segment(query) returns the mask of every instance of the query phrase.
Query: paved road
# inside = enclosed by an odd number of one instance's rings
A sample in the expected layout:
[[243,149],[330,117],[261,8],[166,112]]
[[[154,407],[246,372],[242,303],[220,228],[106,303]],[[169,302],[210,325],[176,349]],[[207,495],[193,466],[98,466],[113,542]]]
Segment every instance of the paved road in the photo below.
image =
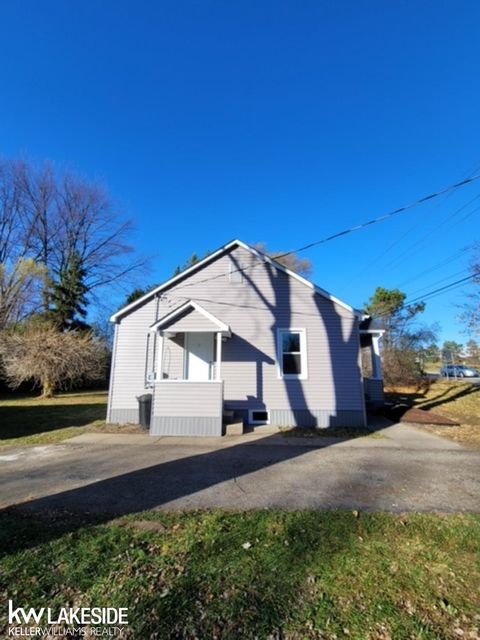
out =
[[452,382],[467,383],[475,384],[476,385],[480,385],[480,377],[476,377],[470,378],[469,377],[461,378],[449,377],[449,378],[441,376],[440,374],[428,374],[425,376],[431,380],[440,380]]
[[242,436],[231,439],[157,439],[146,436],[86,436],[68,444],[0,450],[0,507],[21,503],[25,508],[38,510],[60,508],[76,512],[87,512],[107,518],[114,514],[123,515],[147,509],[186,509],[220,507],[227,509],[276,508],[348,509],[393,511],[480,512],[480,452],[465,450],[455,444],[409,427],[398,425],[385,430],[383,439],[364,438],[341,443],[312,441],[296,439],[290,444],[283,437],[267,435],[260,439]]

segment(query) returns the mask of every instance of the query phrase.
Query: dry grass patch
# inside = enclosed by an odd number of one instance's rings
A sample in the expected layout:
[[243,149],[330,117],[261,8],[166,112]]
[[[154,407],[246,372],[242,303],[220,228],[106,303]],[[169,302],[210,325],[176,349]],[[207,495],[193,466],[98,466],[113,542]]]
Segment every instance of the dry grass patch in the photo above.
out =
[[407,387],[387,388],[386,393],[389,400],[408,403],[413,407],[439,414],[460,422],[460,426],[422,426],[423,429],[448,438],[460,443],[480,448],[480,386],[467,382],[458,382],[440,380],[431,382],[426,382],[417,387]]

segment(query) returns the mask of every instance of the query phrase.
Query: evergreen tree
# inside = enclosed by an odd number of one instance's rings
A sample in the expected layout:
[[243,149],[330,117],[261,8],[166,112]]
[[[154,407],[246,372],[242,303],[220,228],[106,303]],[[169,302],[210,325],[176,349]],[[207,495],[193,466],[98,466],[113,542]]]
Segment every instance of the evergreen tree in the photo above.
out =
[[365,311],[370,315],[376,318],[378,323],[385,331],[383,342],[385,349],[392,348],[404,348],[414,342],[416,337],[415,332],[412,332],[411,325],[413,318],[424,311],[425,307],[425,303],[421,302],[411,305],[405,305],[406,294],[396,289],[389,290],[382,287],[377,287],[374,293],[365,306]]
[[469,360],[472,364],[480,364],[480,346],[476,340],[470,339],[466,344],[466,355]]
[[462,357],[463,345],[452,340],[443,342],[442,351],[442,357],[445,362],[450,363],[457,363]]
[[89,329],[89,325],[85,321],[87,314],[88,299],[87,298],[88,288],[85,283],[86,273],[78,254],[72,253],[58,275],[58,282],[50,282],[49,295],[49,310],[46,315],[59,330],[82,330]]

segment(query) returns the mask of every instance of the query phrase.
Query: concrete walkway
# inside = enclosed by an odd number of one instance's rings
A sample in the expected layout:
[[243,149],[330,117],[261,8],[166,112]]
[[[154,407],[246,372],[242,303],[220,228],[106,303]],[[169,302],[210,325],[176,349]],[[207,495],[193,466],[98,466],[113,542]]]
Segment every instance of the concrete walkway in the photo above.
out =
[[290,436],[279,434],[277,430],[271,430],[232,436],[216,437],[184,437],[150,436],[146,434],[130,434],[86,433],[68,440],[67,443],[86,444],[102,444],[106,446],[126,445],[147,446],[157,445],[168,446],[194,446],[205,449],[226,448],[244,443],[255,444],[259,446],[288,446],[321,448],[335,446],[349,448],[389,448],[415,450],[457,450],[462,449],[461,445],[452,441],[411,426],[398,423],[391,425],[387,424],[373,433],[363,437],[351,438],[344,437],[302,436]]

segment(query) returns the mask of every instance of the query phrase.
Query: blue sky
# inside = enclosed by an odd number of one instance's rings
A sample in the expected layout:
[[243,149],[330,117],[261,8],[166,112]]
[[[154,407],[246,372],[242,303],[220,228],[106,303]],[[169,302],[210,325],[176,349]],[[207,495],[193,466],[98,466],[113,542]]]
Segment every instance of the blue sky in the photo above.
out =
[[[153,256],[149,283],[163,280],[194,251],[201,254],[237,237],[249,243],[264,242],[273,250],[289,250],[400,206],[480,170],[479,3],[472,1],[387,2],[383,1],[313,2],[232,2],[58,1],[5,1],[0,4],[0,154],[10,157],[25,155],[38,161],[47,158],[105,184],[126,215],[136,220],[137,234],[133,240],[140,251]],[[400,216],[391,221],[304,253],[314,264],[314,281],[355,306],[361,306],[377,286],[398,287],[415,296],[466,275],[470,254],[461,250],[478,238],[480,199],[455,212],[480,193],[480,182],[453,195]],[[442,339],[466,339],[456,318],[465,287],[429,301],[424,321],[442,323]]]

